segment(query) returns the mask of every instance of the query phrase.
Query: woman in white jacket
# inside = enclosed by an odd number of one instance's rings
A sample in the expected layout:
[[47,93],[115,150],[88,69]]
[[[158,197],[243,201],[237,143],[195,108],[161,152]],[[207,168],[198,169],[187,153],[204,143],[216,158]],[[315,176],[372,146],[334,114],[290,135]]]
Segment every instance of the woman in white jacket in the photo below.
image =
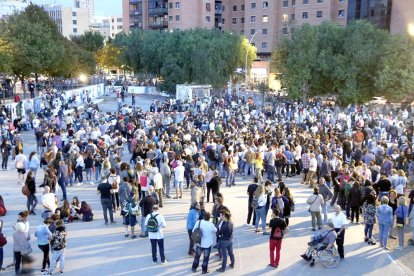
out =
[[255,206],[251,206],[255,209],[256,220],[255,223],[256,233],[259,232],[259,221],[261,220],[263,235],[269,235],[269,234],[266,230],[266,209],[265,207],[267,200],[265,193],[265,189],[263,185],[259,185],[256,189],[254,193],[252,204]]
[[324,202],[323,196],[319,194],[319,189],[320,188],[316,187],[314,189],[314,193],[308,197],[307,202],[310,206],[309,207],[309,212],[311,213],[312,223],[312,230],[316,232],[316,222],[317,220],[318,229],[322,229],[321,207],[321,206]]

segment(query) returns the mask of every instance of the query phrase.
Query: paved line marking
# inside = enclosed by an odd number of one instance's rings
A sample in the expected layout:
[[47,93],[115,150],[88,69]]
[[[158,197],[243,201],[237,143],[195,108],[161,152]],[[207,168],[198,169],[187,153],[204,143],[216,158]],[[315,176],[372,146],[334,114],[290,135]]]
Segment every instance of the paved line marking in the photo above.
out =
[[387,253],[385,253],[387,257],[391,260],[391,262],[399,268],[403,274],[408,276],[409,275],[401,266],[397,261],[392,258],[392,256]]

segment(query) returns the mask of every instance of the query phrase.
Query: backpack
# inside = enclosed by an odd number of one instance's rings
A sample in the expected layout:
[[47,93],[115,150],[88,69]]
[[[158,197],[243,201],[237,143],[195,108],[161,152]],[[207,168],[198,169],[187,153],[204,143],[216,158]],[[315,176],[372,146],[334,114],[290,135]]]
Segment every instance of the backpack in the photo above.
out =
[[158,220],[155,218],[159,215],[157,213],[154,217],[151,213],[150,215],[150,219],[149,217],[147,224],[147,228],[148,232],[158,232],[159,227]]
[[259,206],[258,203],[258,197],[257,199],[254,195],[251,203],[251,207],[254,209],[255,209]]
[[55,231],[52,238],[51,243],[53,250],[60,250],[66,247],[66,242],[65,238],[64,233],[63,231]]
[[201,228],[200,229],[201,220],[199,220],[199,223],[197,228],[193,230],[193,231],[191,235],[192,240],[193,238],[194,243],[199,244],[201,243],[201,241],[203,234]]
[[276,228],[274,232],[273,237],[278,240],[281,240],[283,237],[283,233],[280,227],[276,227]]
[[116,180],[116,176],[115,179],[112,175],[111,177],[114,179],[112,185],[112,189],[114,190],[118,189],[118,184]]

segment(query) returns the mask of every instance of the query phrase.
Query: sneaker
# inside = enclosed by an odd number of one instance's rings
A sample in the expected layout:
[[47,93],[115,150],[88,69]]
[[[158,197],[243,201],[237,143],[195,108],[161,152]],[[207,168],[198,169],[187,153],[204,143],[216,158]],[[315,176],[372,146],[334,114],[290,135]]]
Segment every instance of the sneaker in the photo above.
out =
[[79,186],[84,185],[82,184],[84,183],[80,182],[75,185]]
[[123,236],[128,237],[129,237],[129,234],[126,234]]
[[162,261],[161,260],[161,265],[167,264],[169,262],[166,260]]
[[221,268],[217,269],[216,268],[216,272],[220,273],[224,273],[225,271],[225,269]]
[[310,263],[310,265],[312,268],[315,264],[315,260],[311,260],[313,261]]
[[364,242],[369,242],[369,238],[365,237],[364,240]]
[[96,184],[92,181],[91,180],[90,185],[94,185]]
[[191,268],[192,273],[196,273],[197,271],[197,270],[192,268],[192,270]]
[[268,264],[269,267],[275,268],[275,265],[271,264]]
[[230,264],[229,267],[230,269],[234,269],[234,264]]
[[205,275],[210,273],[210,271],[208,269],[207,271],[203,271],[202,274]]
[[157,264],[157,261],[154,261],[151,263],[156,264]]
[[383,247],[384,250],[389,251],[390,249],[391,248],[385,247]]
[[111,224],[115,224],[117,222],[115,221],[111,221]]
[[133,235],[132,234],[131,239],[135,239],[137,236],[138,235]]
[[33,211],[31,211],[30,214],[35,215],[37,214]]

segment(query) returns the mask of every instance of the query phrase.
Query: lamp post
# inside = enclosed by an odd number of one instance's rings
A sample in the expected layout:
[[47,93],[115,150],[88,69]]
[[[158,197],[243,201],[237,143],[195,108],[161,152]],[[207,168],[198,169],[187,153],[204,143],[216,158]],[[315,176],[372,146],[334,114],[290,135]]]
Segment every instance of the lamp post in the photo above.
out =
[[[246,48],[245,65],[245,92],[247,92],[247,87],[248,71],[248,48]],[[249,41],[249,44],[250,46],[254,38],[257,34],[259,31],[259,30],[255,32]]]

